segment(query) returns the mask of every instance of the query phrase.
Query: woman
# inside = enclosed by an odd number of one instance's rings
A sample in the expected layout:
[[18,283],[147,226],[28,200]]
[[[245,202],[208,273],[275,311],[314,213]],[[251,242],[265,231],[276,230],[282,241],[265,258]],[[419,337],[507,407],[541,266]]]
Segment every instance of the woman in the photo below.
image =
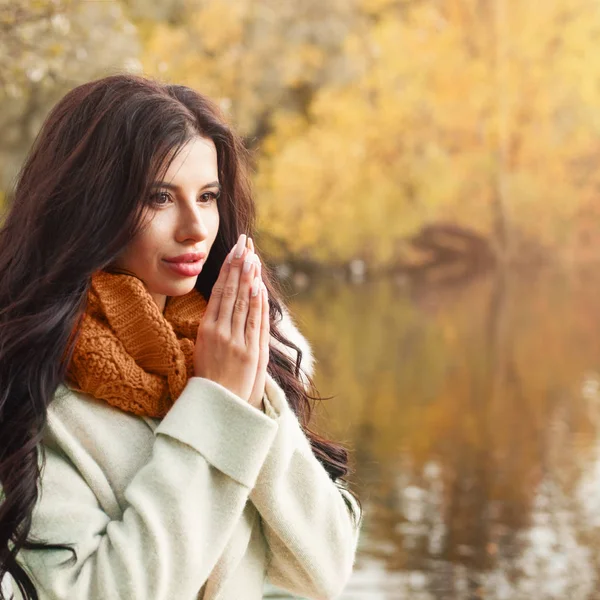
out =
[[211,102],[191,89],[120,74],[80,86],[68,93],[50,113],[18,178],[14,198],[0,234],[0,476],[3,496],[0,506],[0,580],[7,571],[16,597],[75,600],[115,599],[248,600],[261,598],[264,581],[309,598],[336,598],[351,575],[360,521],[360,508],[342,482],[348,463],[344,449],[308,431],[312,361],[308,344],[293,325],[247,233],[253,231],[254,215],[243,146]]

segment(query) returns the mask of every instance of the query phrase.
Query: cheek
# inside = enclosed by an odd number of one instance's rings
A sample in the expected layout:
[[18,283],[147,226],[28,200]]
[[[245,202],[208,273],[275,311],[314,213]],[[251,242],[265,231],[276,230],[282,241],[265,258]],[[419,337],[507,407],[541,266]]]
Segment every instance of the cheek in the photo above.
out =
[[134,273],[139,277],[144,265],[147,252],[144,246],[144,242],[143,238],[137,237],[136,239],[132,240],[117,262],[118,266]]
[[136,249],[140,259],[145,262],[152,260],[160,249],[164,248],[165,240],[169,240],[170,225],[167,219],[160,217],[163,215],[156,215],[152,221],[148,225],[139,235],[137,240]]
[[159,223],[153,222],[146,228],[140,232],[129,245],[123,257],[124,262],[132,266],[141,266],[153,262],[156,255],[161,246],[161,240],[164,236]]

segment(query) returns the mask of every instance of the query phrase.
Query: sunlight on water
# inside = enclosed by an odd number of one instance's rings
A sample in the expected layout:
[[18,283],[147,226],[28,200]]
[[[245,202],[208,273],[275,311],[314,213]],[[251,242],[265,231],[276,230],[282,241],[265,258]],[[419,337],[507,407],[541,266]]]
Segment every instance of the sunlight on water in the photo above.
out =
[[336,396],[325,402],[317,417],[322,429],[351,447],[356,471],[352,479],[366,514],[355,572],[343,598],[347,600],[446,599],[600,599],[597,589],[600,569],[600,361],[600,279],[590,274],[489,277],[459,288],[409,290],[389,282],[356,286],[324,283],[293,297],[290,303],[301,329],[312,343],[317,357],[317,384],[322,396]]

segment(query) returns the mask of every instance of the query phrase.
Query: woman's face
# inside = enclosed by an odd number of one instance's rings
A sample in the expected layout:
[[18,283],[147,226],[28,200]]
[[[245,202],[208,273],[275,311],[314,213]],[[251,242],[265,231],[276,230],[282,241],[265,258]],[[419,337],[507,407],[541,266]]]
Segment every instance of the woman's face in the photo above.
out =
[[153,204],[148,210],[146,225],[130,243],[114,265],[119,268],[131,272],[141,279],[161,310],[165,309],[166,297],[184,295],[192,290],[215,240],[219,225],[219,214],[217,204],[220,191],[216,148],[212,140],[196,136],[186,144],[171,163],[162,181],[155,183],[151,192]]

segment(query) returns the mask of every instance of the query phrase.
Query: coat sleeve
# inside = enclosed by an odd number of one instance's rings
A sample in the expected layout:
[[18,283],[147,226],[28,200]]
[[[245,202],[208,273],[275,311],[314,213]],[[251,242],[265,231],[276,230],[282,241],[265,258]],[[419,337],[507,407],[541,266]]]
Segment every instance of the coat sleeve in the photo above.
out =
[[194,598],[210,574],[239,520],[258,473],[276,433],[277,425],[272,419],[249,405],[217,383],[201,378],[193,378],[156,430],[151,457],[131,480],[125,492],[127,504],[120,519],[111,519],[82,475],[58,448],[47,450],[40,495],[34,512],[32,535],[51,544],[73,544],[75,555],[66,550],[21,550],[17,559],[32,578],[42,600],[163,600]]
[[289,407],[283,391],[269,374],[266,389],[267,395],[266,410],[278,423],[277,433],[250,496],[261,516],[269,549],[268,580],[273,584],[290,592],[318,600],[333,599],[340,595],[352,572],[358,538],[361,516],[359,507],[350,493],[334,482],[314,455],[295,415]]

